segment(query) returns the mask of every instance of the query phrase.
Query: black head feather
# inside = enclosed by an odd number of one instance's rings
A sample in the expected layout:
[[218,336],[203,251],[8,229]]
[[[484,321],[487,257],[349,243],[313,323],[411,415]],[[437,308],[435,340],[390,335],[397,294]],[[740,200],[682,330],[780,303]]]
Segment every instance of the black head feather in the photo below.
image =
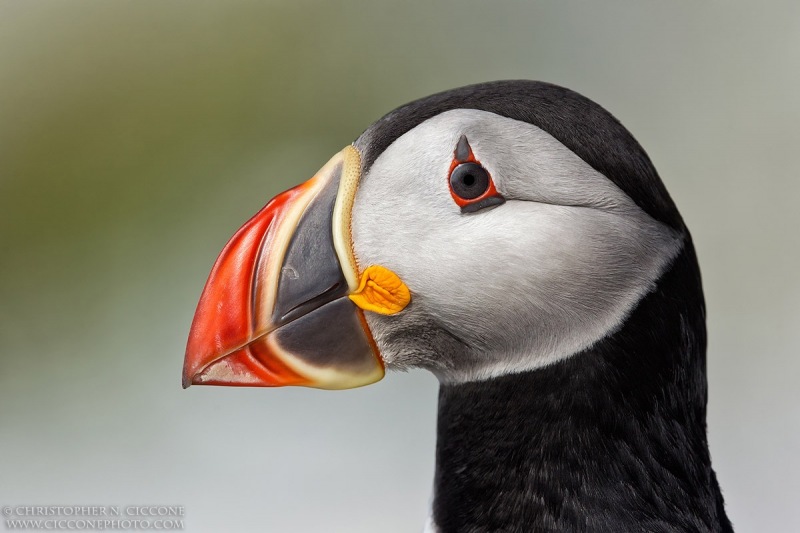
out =
[[536,81],[511,80],[491,82],[467,86],[435,94],[406,104],[389,113],[371,125],[354,143],[362,152],[365,172],[380,154],[398,138],[426,120],[444,112],[456,109],[473,109],[491,112],[504,117],[532,124],[547,132],[618,186],[652,217],[679,231],[683,231],[683,222],[673,202],[645,151],[621,123],[602,107],[578,93],[556,85]]

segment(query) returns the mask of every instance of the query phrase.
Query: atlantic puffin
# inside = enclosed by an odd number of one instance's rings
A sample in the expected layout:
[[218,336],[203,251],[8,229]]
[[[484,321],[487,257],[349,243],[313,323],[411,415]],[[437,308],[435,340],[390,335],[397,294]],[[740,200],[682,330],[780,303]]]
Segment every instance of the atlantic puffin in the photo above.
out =
[[201,296],[190,331],[183,372],[183,384],[265,386],[295,385],[330,389],[356,388],[382,379],[386,370],[428,369],[440,382],[434,488],[428,530],[443,532],[525,531],[612,532],[732,531],[710,457],[706,433],[707,390],[705,308],[699,268],[690,233],[644,149],[608,111],[576,92],[549,83],[517,80],[484,83],[442,92],[401,106],[375,122],[308,181],[275,197],[234,235],[216,261]]

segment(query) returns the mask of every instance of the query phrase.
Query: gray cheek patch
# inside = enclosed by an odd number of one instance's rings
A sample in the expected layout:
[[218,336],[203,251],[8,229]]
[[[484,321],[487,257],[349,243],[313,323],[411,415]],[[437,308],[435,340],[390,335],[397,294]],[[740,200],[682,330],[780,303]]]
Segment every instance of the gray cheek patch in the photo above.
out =
[[[422,366],[434,370],[442,381],[464,382],[534,369],[571,356],[617,330],[644,295],[648,293],[682,247],[683,235],[651,217],[618,187],[550,134],[531,124],[472,109],[451,110],[427,120],[394,141],[376,159],[361,181],[353,212],[353,237],[356,256],[360,264],[380,264],[396,272],[412,291],[415,303],[400,317],[366,317],[388,367]],[[464,215],[454,202],[447,186],[447,173],[454,152],[466,137],[477,159],[491,175],[506,204]]]
[[279,328],[272,334],[280,347],[306,363],[321,368],[334,364],[337,369],[356,372],[362,370],[370,370],[374,360],[372,348],[359,318],[357,307],[348,298],[341,298],[317,309]]
[[333,207],[338,190],[341,162],[334,171],[334,176],[311,202],[301,217],[287,249],[282,266],[273,316],[274,325],[280,325],[305,314],[325,303],[346,295],[348,288],[334,248],[332,232]]

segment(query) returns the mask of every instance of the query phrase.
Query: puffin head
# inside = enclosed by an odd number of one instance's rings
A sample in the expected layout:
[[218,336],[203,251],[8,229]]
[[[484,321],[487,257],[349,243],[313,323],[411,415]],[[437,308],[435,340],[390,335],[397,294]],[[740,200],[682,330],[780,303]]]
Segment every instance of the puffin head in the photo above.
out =
[[214,265],[195,314],[186,353],[183,382],[189,384],[272,386],[299,385],[335,389],[365,385],[383,378],[385,368],[427,368],[445,383],[477,381],[543,367],[577,354],[615,333],[670,266],[683,247],[689,233],[644,150],[615,118],[595,103],[569,90],[542,82],[506,81],[474,85],[437,94],[398,108],[374,123],[353,143],[334,156],[311,180],[274,198],[233,236]]

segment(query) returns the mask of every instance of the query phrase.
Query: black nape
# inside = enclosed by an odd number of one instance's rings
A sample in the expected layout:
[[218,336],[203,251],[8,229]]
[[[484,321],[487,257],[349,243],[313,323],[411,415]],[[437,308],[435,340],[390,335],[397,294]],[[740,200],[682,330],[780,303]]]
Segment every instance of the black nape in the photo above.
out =
[[706,435],[705,313],[699,270],[689,235],[685,247],[653,292],[643,299],[620,330],[583,352],[547,368],[478,382],[442,386],[440,392],[434,509],[434,521],[443,533],[472,531],[657,532],[732,532],[709,456]]

